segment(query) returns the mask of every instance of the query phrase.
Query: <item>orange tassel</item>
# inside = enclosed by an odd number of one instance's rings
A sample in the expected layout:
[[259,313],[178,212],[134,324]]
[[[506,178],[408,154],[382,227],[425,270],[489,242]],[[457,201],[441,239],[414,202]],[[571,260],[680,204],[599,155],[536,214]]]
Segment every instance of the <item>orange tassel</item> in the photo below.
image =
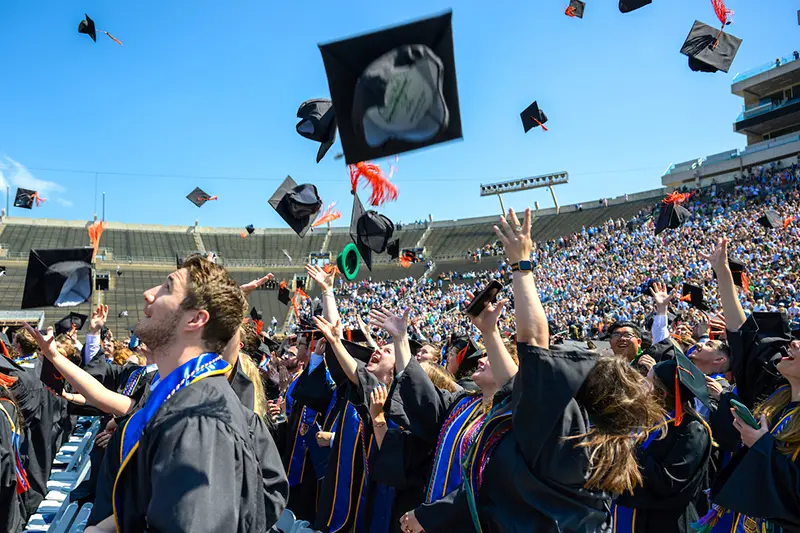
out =
[[350,176],[352,190],[355,194],[360,177],[363,177],[371,188],[371,194],[369,203],[374,206],[382,205],[388,201],[395,201],[398,197],[398,188],[393,184],[389,180],[378,165],[370,162],[361,162],[354,165],[348,165]]
[[689,199],[694,193],[680,193],[677,191],[673,191],[662,200],[663,203],[668,204],[680,204]]
[[731,18],[734,14],[734,11],[727,8],[723,0],[712,0],[712,4],[714,8],[715,13],[720,21],[723,27],[730,24],[732,22]]
[[335,264],[331,263],[328,263],[322,267],[323,271],[329,274],[332,272],[337,272],[338,274],[338,268]]
[[312,224],[312,228],[314,228],[341,218],[342,214],[337,210],[333,209],[336,204],[335,202],[330,204],[326,210],[322,212],[316,221]]
[[[531,119],[535,121],[542,129],[544,131],[549,131],[547,127],[533,116],[531,116]],[[573,16],[574,18],[574,15]]]
[[0,386],[7,388],[8,388],[12,386],[17,382],[18,378],[10,376],[5,375],[0,373]]
[[41,206],[47,199],[42,197],[37,193],[33,193],[33,198],[37,207]]
[[565,12],[565,13],[567,16],[572,18],[576,17],[575,12],[575,8],[572,6],[568,6]]
[[105,228],[105,222],[99,221],[95,221],[92,225],[88,227],[88,233],[90,238],[90,242],[93,248],[93,253],[92,260],[94,260],[99,248],[100,239],[103,232]]
[[12,359],[12,358],[8,350],[8,349],[3,341],[0,341],[0,346],[2,349],[3,356],[7,358],[8,359]]
[[298,320],[300,319],[298,297],[303,298],[312,299],[302,290],[304,289],[297,288],[294,295],[291,300],[296,317]]
[[247,238],[248,236],[247,232],[241,232],[240,235],[241,238]]
[[742,289],[745,294],[749,294],[750,292],[750,284],[749,277],[748,273],[743,271],[741,274]]
[[457,357],[458,366],[460,367],[461,363],[462,364],[465,357],[469,348],[469,344],[463,348],[463,349],[458,352]]
[[794,216],[789,216],[784,219],[783,224],[783,228],[785,229],[787,228],[795,221],[796,217]]
[[108,32],[107,31],[103,31],[108,37],[118,44],[122,46],[123,44],[123,43]]
[[679,300],[683,302],[691,302],[691,293],[681,296]]
[[258,335],[261,335],[263,328],[264,322],[261,320],[256,320],[254,323],[255,329]]
[[411,265],[413,261],[413,256],[409,254],[403,254],[400,258],[400,265],[404,268],[410,268]]
[[675,425],[678,426],[681,424],[683,417],[683,408],[681,399],[680,388],[680,380],[679,375],[680,369],[678,366],[675,373],[675,400],[676,404],[675,409]]

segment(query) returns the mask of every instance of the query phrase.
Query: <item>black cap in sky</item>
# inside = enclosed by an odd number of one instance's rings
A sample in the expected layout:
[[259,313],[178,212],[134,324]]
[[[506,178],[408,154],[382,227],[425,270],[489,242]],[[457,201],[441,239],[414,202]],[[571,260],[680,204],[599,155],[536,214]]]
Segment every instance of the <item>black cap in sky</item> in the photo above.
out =
[[627,13],[638,9],[652,3],[652,0],[619,0],[619,10],[623,13]]
[[196,187],[192,192],[187,195],[187,199],[189,200],[198,207],[202,207],[207,201],[213,200],[217,200],[217,196],[211,196],[204,191],[200,188]]
[[290,289],[286,286],[280,286],[278,293],[278,301],[285,305],[288,305],[290,301]]
[[708,311],[709,309],[704,299],[704,291],[702,287],[699,287],[689,283],[685,283],[683,284],[681,301],[684,301],[701,311]]
[[358,195],[354,193],[354,202],[351,221],[350,232],[351,238],[356,245],[367,267],[371,270],[372,266],[372,253],[383,253],[392,237],[394,230],[394,224],[387,217],[372,210],[365,211]]
[[736,55],[742,40],[732,35],[722,32],[718,29],[696,20],[680,52],[689,57],[689,66],[693,71],[697,71],[713,73],[721,70],[727,73]]
[[37,250],[30,250],[21,308],[25,309],[50,306],[69,307],[81,304],[91,297],[93,286],[91,261],[93,253],[93,247],[82,248]]
[[788,341],[791,337],[791,326],[787,314],[780,312],[753,312],[751,316],[757,326],[759,335],[763,337],[783,338]]
[[320,46],[346,162],[352,164],[393,155],[460,138],[462,134],[457,88],[451,19],[452,11],[441,15],[326,44]]
[[685,221],[689,217],[690,213],[687,209],[680,205],[669,203],[667,204],[661,204],[660,209],[655,228],[655,235],[659,234],[668,228],[674,229],[680,227]]
[[250,312],[250,318],[254,321],[259,321],[263,320],[263,314],[254,306],[253,306]]
[[299,237],[303,238],[310,229],[317,215],[322,207],[322,201],[315,186],[311,184],[299,185],[288,175],[281,185],[271,197],[269,203]]
[[743,260],[733,257],[729,257],[729,267],[733,278],[734,284],[747,290],[749,290],[749,277],[746,265]]
[[344,339],[354,343],[366,343],[367,341],[366,335],[359,329],[353,329],[351,330],[344,330],[343,335]]
[[85,13],[85,20],[80,21],[78,28],[78,32],[90,36],[92,40],[96,42],[96,30],[94,21]]
[[520,114],[525,133],[536,127],[542,127],[543,130],[547,131],[547,129],[544,125],[548,119],[544,112],[539,108],[537,102],[535,101]]
[[334,109],[331,101],[327,99],[311,99],[302,103],[297,113],[297,117],[301,119],[296,126],[297,133],[306,138],[321,143],[316,158],[318,164],[326,154],[335,141],[336,135],[336,123]]
[[[705,376],[679,348],[675,347],[674,352],[675,358],[655,364],[654,371],[655,376],[661,381],[663,385],[674,391],[676,401],[676,424],[680,423],[678,412],[682,411],[682,407],[677,405],[696,398],[707,407],[711,406]],[[676,371],[678,376],[678,387],[676,387]]]
[[36,191],[26,189],[22,188],[18,188],[16,192],[14,203],[14,207],[28,209],[32,209],[36,196]]
[[58,335],[71,331],[73,324],[76,328],[76,330],[81,330],[88,317],[87,315],[71,312],[70,312],[68,316],[64,317],[55,324],[55,334]]
[[585,3],[581,0],[570,0],[570,3],[565,12],[566,15],[572,17],[583,18],[585,7]]
[[246,226],[245,229],[248,235],[252,235],[255,231],[255,226],[252,224],[250,224]]
[[777,229],[783,227],[783,222],[778,212],[771,209],[767,209],[759,219],[757,219],[758,224],[768,229]]
[[399,238],[391,240],[386,247],[386,251],[391,259],[398,259],[400,254],[400,239]]

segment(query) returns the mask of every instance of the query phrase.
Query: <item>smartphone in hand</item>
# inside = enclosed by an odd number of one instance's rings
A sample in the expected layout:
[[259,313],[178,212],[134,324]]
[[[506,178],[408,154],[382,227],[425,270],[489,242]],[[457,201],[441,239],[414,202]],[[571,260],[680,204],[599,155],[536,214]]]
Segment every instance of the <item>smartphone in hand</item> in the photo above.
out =
[[734,410],[737,416],[741,419],[749,426],[755,429],[760,429],[760,423],[756,419],[750,410],[743,404],[737,400],[731,399],[730,403]]

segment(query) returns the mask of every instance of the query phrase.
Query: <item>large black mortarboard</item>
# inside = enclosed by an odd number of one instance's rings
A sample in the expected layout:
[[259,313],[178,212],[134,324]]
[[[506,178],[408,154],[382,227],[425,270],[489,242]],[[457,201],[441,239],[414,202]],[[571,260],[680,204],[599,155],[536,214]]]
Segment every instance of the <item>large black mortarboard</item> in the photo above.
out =
[[787,314],[780,312],[753,312],[751,316],[757,327],[759,334],[766,337],[787,339],[787,341],[791,339],[791,327]]
[[207,201],[212,200],[216,200],[216,198],[209,195],[199,187],[196,187],[192,192],[188,194],[186,198],[198,207],[202,207]]
[[544,112],[540,110],[536,101],[535,101],[520,114],[525,133],[536,127],[542,126],[545,131],[547,128],[543,126],[547,121],[548,119]]
[[668,228],[674,229],[680,227],[689,216],[690,212],[685,208],[683,206],[671,203],[661,204],[661,205],[655,228],[655,235],[659,234],[663,231]]
[[350,164],[389,156],[460,138],[462,134],[457,88],[451,19],[452,11],[441,15],[320,46],[346,162]]
[[783,227],[783,222],[780,216],[776,211],[771,209],[767,209],[761,217],[757,219],[757,223],[764,227],[768,229],[777,229]]
[[[707,407],[711,406],[705,376],[679,348],[675,347],[674,352],[675,359],[663,361],[655,365],[654,374],[669,390],[674,391],[676,402],[676,424],[680,424],[680,418],[682,418],[682,405],[678,405],[696,398]],[[676,388],[676,372],[678,385]]]
[[78,33],[89,35],[96,43],[96,30],[94,21],[85,13],[85,20],[80,21],[78,28]]
[[263,320],[263,314],[254,306],[253,306],[250,312],[250,317],[254,322]]
[[336,135],[336,123],[334,109],[331,101],[326,99],[311,99],[302,103],[297,113],[297,117],[301,119],[296,126],[297,133],[304,137],[321,143],[316,158],[318,164],[326,154],[335,141]]
[[[749,291],[749,277],[746,265],[742,260],[734,257],[730,257],[728,263],[733,278],[734,284],[745,289],[745,291]],[[716,278],[716,271],[713,276]]]
[[299,237],[303,238],[311,227],[322,206],[322,202],[314,185],[310,184],[297,185],[291,176],[287,176],[281,185],[271,197],[269,203],[291,228],[296,232]]
[[356,343],[366,343],[367,341],[366,335],[359,329],[352,330],[344,330],[343,335],[344,339],[351,342]]
[[398,259],[400,254],[400,239],[399,238],[391,240],[386,247],[386,251],[391,259]]
[[652,0],[619,0],[619,10],[623,13],[627,13],[638,9],[652,3]]
[[[325,348],[325,360],[331,376],[338,386],[349,382],[336,357],[331,343],[327,342]],[[357,360],[367,365],[374,352],[372,348],[367,347],[356,344],[345,339],[342,339],[342,343],[347,350],[349,354]]]
[[14,202],[14,207],[28,209],[32,209],[35,199],[36,191],[26,189],[22,188],[18,188],[16,194]]
[[704,292],[703,287],[699,287],[688,283],[683,283],[682,294],[681,300],[696,308],[701,311],[708,311],[709,309],[704,299]]
[[723,32],[699,21],[695,22],[681,49],[681,53],[689,57],[689,67],[694,71],[711,72],[723,71],[727,73],[742,42],[740,38]]
[[365,263],[371,271],[372,265],[372,253],[383,253],[386,249],[394,231],[394,224],[387,217],[372,210],[365,211],[358,195],[354,193],[354,202],[350,230],[350,235]]
[[278,296],[278,301],[285,305],[288,305],[290,301],[290,291],[288,287],[279,287]]
[[89,316],[77,313],[70,312],[68,316],[58,321],[55,325],[55,334],[58,335],[71,331],[73,324],[77,330],[81,330],[85,322]]
[[565,13],[569,16],[579,18],[583,18],[585,7],[585,3],[581,0],[570,0],[570,3]]
[[21,309],[51,306],[64,307],[79,305],[91,297],[93,287],[91,262],[93,253],[93,247],[83,248],[36,250],[30,250]]

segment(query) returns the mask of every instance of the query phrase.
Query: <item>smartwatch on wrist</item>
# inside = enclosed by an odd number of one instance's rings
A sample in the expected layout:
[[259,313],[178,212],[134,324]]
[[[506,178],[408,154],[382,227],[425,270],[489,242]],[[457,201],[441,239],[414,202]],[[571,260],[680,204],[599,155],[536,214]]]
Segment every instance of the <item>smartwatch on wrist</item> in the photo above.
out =
[[528,260],[523,260],[510,265],[512,272],[525,271],[532,271],[533,267],[532,262]]

